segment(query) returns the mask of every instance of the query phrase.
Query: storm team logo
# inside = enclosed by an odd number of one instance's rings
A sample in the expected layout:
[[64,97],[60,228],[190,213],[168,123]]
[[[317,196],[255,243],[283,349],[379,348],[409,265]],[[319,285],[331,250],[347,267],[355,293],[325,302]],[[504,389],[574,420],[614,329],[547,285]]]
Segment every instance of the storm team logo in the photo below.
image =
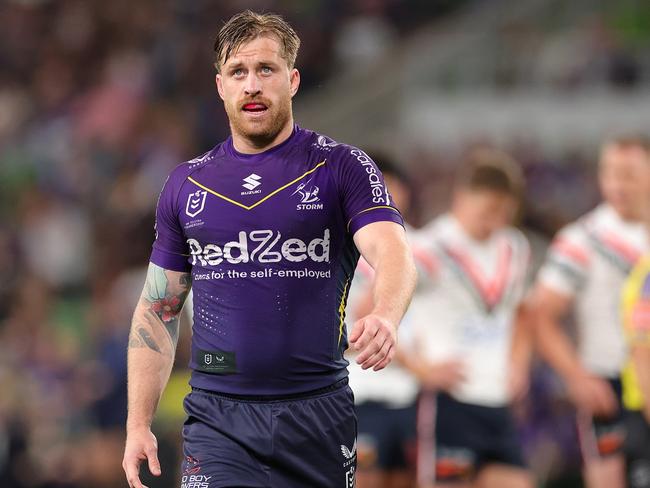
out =
[[190,194],[187,201],[185,210],[186,214],[190,217],[194,217],[203,211],[204,209],[207,193],[207,191],[198,190],[195,192]]
[[319,194],[319,189],[316,185],[308,186],[311,181],[311,179],[306,182],[300,184],[297,188],[292,195],[299,194],[301,198],[301,203],[313,203],[319,201],[318,192]]
[[300,198],[300,204],[297,205],[297,210],[319,210],[323,209],[323,205],[320,201],[319,195],[319,187],[315,185],[310,185],[311,179],[307,181],[299,184],[297,188],[292,194],[293,195],[299,194]]

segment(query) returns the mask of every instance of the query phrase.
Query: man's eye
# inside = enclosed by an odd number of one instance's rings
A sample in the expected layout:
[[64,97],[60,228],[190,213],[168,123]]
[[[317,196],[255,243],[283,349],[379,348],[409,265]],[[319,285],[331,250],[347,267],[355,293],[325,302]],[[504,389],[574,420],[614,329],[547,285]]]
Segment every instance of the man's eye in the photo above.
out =
[[261,70],[263,74],[268,74],[272,73],[273,70],[269,67],[265,67],[267,66],[263,67],[262,68]]
[[233,76],[238,77],[242,76],[244,73],[245,72],[241,69],[237,69],[233,71]]

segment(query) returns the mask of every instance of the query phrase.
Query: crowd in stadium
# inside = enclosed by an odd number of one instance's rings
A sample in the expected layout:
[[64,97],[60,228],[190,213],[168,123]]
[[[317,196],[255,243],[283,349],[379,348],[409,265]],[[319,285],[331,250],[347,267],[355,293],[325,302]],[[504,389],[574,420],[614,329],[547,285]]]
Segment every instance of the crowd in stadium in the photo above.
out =
[[[142,286],[153,235],[154,204],[166,176],[175,165],[203,152],[228,135],[228,124],[213,87],[212,46],[217,19],[224,19],[242,7],[236,2],[187,2],[123,1],[11,1],[0,4],[0,171],[0,437],[0,487],[68,488],[124,486],[120,467],[126,415],[126,349],[131,315]],[[372,60],[409,31],[458,7],[459,1],[374,1],[246,2],[285,13],[303,39],[299,63],[303,93],[318,89],[337,67]],[[551,155],[530,140],[502,148],[521,164],[526,184],[519,224],[531,241],[534,264],[539,265],[555,232],[596,205],[600,199],[597,177],[598,148],[572,148]],[[541,362],[534,363],[529,393],[516,410],[527,461],[541,481],[571,483],[580,477],[580,460],[571,404],[560,380]],[[489,145],[489,141],[472,141],[453,155],[423,151],[412,161],[395,161],[408,169],[408,179],[414,184],[410,221],[419,228],[447,208],[456,165],[475,149]],[[179,456],[178,420],[183,418],[181,400],[186,391],[189,327],[186,321],[178,349],[177,366],[157,420],[163,476],[147,486],[173,486]],[[615,48],[600,29],[591,46],[594,62],[579,74],[556,75],[568,87],[605,59],[611,64],[608,77],[615,86],[629,87],[639,82],[634,53]],[[343,48],[351,43],[359,47],[355,54]],[[514,25],[510,36],[522,36]]]

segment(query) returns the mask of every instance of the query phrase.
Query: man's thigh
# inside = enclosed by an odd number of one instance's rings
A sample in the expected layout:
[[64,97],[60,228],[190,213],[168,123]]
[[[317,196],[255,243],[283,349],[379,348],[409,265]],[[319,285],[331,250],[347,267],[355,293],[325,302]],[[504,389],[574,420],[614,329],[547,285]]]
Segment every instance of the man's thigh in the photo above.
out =
[[259,488],[269,486],[268,468],[265,463],[265,458],[270,452],[270,423],[264,419],[270,417],[270,410],[256,405],[252,406],[202,393],[193,392],[184,400],[188,417],[183,427],[183,457],[180,488],[221,488],[242,487]]
[[534,484],[533,479],[529,471],[522,468],[509,465],[495,464],[488,464],[483,466],[473,486],[476,488],[533,488]]
[[625,452],[627,476],[628,484],[629,488],[650,488],[650,424],[648,424],[640,411],[629,412],[626,419],[627,433]]
[[[433,466],[437,484],[461,484],[474,482],[483,469],[495,463],[516,470],[526,472],[520,444],[512,416],[506,407],[487,407],[459,402],[444,393],[437,396],[435,430],[431,433],[434,437]],[[420,478],[421,483],[431,481],[426,479]]]
[[327,488],[335,487],[354,488],[357,460],[357,422],[352,391],[346,386],[333,392],[315,397],[292,402],[280,402],[274,406],[274,454],[271,467],[271,487],[280,486],[288,488],[300,487]]

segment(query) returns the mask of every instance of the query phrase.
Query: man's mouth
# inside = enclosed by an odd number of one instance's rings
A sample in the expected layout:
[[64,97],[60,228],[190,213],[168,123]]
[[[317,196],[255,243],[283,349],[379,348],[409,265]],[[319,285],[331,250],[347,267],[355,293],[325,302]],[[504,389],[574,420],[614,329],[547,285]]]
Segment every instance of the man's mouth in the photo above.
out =
[[265,111],[269,108],[264,104],[260,103],[246,103],[242,108],[245,112],[254,113],[260,113]]

